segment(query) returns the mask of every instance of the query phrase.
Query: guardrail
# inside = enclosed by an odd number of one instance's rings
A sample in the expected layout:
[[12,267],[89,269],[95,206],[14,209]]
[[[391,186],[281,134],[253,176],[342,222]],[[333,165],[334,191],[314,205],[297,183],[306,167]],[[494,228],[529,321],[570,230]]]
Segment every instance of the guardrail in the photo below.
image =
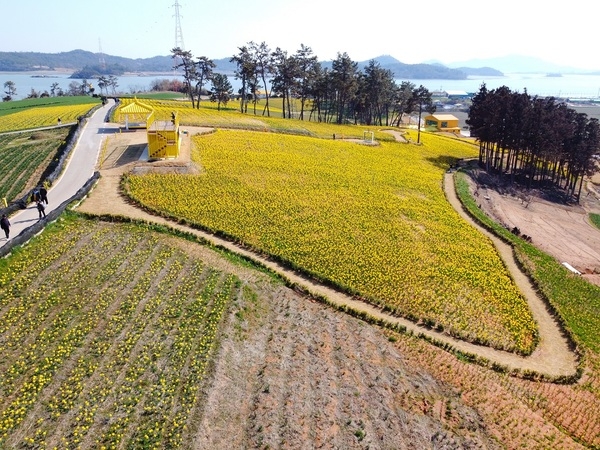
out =
[[97,170],[80,189],[71,197],[63,202],[55,209],[47,213],[45,218],[41,219],[32,225],[26,228],[13,238],[10,239],[4,246],[0,247],[0,257],[3,257],[10,253],[14,247],[22,245],[28,241],[43,230],[47,223],[51,222],[56,220],[72,202],[81,200],[89,193],[91,189],[100,177],[100,174]]

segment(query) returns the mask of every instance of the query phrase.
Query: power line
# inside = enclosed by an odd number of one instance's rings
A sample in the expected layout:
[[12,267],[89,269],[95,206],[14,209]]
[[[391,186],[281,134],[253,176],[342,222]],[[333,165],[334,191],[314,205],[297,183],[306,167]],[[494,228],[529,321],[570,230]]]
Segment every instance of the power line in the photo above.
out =
[[101,41],[99,37],[98,39],[99,49],[99,64],[102,69],[104,69],[106,68],[106,64],[103,53],[101,45]]

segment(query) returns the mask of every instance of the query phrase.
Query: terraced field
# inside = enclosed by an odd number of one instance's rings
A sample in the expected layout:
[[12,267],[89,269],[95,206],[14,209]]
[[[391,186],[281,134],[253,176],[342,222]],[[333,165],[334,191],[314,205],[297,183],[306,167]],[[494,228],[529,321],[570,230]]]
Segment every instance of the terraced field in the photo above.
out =
[[144,206],[242,241],[250,247],[273,256],[313,276],[405,316],[427,322],[461,338],[524,354],[530,353],[536,345],[536,328],[525,301],[512,281],[491,242],[471,227],[462,225],[459,217],[448,204],[441,188],[442,163],[475,151],[469,146],[433,136],[421,148],[395,143],[382,143],[375,148],[354,143],[303,137],[245,132],[218,131],[196,138],[195,158],[205,171],[199,176],[162,175],[129,176],[127,180],[130,195]]
[[0,198],[6,198],[8,202],[19,198],[38,184],[44,168],[48,166],[53,159],[58,157],[57,153],[60,147],[64,142],[70,130],[69,128],[57,128],[57,129],[0,135]]

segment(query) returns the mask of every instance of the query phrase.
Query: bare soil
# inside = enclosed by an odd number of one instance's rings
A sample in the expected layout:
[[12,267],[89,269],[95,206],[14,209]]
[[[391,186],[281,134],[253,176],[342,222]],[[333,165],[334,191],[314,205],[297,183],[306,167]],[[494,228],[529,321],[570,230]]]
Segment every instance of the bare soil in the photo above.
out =
[[529,190],[506,184],[474,167],[471,182],[471,188],[480,206],[488,215],[507,228],[512,230],[516,227],[521,234],[529,236],[533,244],[562,263],[567,263],[580,272],[589,282],[600,285],[600,230],[589,222],[589,213],[600,214],[600,173],[591,179],[586,179],[579,204],[568,204],[557,199],[553,200],[548,199],[546,194],[537,190]]
[[476,410],[466,405],[455,390],[433,378],[425,369],[405,363],[403,353],[378,329],[307,299],[288,288],[270,288],[270,293],[263,289],[256,301],[234,306],[213,374],[213,381],[206,393],[205,408],[193,433],[194,449],[261,448],[300,449],[326,448],[331,449],[350,449],[499,448]]

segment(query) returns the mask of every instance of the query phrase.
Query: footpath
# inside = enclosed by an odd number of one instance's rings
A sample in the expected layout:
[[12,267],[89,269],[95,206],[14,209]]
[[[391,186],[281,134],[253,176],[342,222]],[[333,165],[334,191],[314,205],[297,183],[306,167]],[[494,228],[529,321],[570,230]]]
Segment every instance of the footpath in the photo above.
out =
[[[107,134],[118,132],[119,128],[117,124],[104,123],[104,119],[112,104],[112,100],[102,107],[95,111],[93,115],[86,120],[78,140],[73,149],[61,176],[51,187],[48,191],[48,197],[49,203],[44,211],[47,215],[56,209],[60,204],[69,199],[91,178],[95,171],[101,144]],[[27,228],[39,221],[39,214],[35,203],[29,203],[26,209],[20,210],[9,217],[11,224],[10,239],[14,238]],[[9,242],[4,238],[4,233],[0,231],[0,248]]]

